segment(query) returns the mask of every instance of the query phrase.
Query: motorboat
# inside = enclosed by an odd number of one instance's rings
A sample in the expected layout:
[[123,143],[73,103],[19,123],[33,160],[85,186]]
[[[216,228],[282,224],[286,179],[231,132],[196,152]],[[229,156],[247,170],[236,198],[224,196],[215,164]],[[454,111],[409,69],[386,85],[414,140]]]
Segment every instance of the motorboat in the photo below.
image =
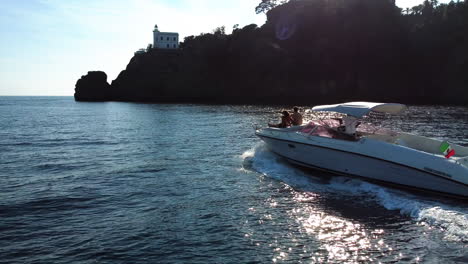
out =
[[[310,110],[317,116],[342,116],[337,118],[319,118],[302,125],[283,128],[256,128],[255,134],[265,142],[268,149],[292,163],[310,168],[322,170],[335,174],[361,178],[373,182],[382,183],[404,188],[435,193],[464,199],[468,199],[468,147],[455,144],[449,142],[382,128],[365,122],[372,113],[383,115],[399,114],[407,108],[404,104],[389,103],[351,102],[341,104],[316,106]],[[351,119],[353,128],[343,122],[346,118]]]

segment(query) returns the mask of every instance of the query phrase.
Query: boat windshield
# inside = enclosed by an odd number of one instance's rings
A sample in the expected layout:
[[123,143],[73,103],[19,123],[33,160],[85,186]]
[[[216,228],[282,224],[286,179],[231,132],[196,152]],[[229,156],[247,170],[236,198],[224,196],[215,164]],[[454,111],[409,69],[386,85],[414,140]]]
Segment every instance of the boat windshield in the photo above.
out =
[[347,140],[357,140],[360,135],[377,134],[383,135],[396,136],[397,134],[396,132],[386,129],[367,123],[363,123],[359,125],[357,129],[357,133],[358,137],[351,136],[341,132],[339,128],[342,124],[340,123],[338,119],[325,119],[323,120],[319,120],[311,121],[300,130],[297,132],[304,134],[323,137],[333,138]]
[[359,125],[357,129],[357,132],[361,134],[375,134],[392,136],[396,136],[399,134],[398,133],[389,129],[384,128],[368,123],[363,123]]
[[297,132],[304,134],[315,136],[325,137],[330,138],[350,140],[354,140],[350,136],[340,132],[336,129],[340,126],[340,122],[338,120],[330,119],[325,120],[311,121],[300,130]]

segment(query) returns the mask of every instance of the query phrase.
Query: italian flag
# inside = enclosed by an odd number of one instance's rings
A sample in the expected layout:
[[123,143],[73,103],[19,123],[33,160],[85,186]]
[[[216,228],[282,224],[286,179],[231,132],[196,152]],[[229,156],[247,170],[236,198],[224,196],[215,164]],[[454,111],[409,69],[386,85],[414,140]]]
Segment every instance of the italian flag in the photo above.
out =
[[448,142],[443,142],[440,146],[440,150],[444,155],[447,159],[454,155],[455,155],[455,150],[453,149],[452,148]]

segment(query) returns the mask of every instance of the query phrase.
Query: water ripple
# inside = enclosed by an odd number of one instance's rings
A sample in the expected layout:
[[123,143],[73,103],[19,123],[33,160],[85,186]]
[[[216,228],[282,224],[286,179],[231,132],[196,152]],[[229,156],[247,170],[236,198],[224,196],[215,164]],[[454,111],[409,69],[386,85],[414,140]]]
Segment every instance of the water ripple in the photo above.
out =
[[[254,134],[251,124],[265,124],[277,120],[280,107],[141,104],[125,103],[77,103],[70,97],[0,97],[0,259],[6,263],[269,263],[364,263],[371,262],[394,263],[462,263],[467,261],[467,206],[449,200],[433,199],[358,181],[335,177],[291,166],[269,152]],[[397,116],[394,120],[376,119],[382,126],[439,138],[451,138],[453,142],[468,145],[468,112],[464,107],[411,107],[408,113]]]

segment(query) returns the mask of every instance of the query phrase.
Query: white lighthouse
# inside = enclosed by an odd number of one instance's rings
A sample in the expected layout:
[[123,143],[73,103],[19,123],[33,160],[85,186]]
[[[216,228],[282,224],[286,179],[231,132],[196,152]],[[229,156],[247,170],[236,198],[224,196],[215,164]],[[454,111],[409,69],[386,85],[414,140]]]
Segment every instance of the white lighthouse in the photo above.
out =
[[175,49],[179,48],[179,35],[178,33],[170,32],[160,32],[157,25],[155,25],[153,32],[153,48],[168,49]]

